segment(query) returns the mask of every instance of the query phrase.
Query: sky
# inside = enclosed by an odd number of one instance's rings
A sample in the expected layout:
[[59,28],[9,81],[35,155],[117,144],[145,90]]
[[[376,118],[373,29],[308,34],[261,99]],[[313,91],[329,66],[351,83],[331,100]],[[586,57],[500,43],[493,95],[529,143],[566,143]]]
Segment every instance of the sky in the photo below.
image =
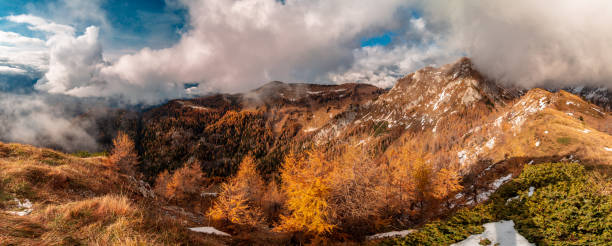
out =
[[501,82],[527,87],[546,86],[565,86],[583,84],[611,87],[612,69],[607,64],[612,63],[612,32],[608,25],[612,20],[612,2],[596,0],[585,3],[570,0],[550,1],[495,1],[386,0],[147,0],[13,0],[0,2],[0,91],[14,93],[41,93],[81,98],[107,98],[129,104],[157,104],[169,99],[194,96],[217,92],[243,92],[273,80],[332,84],[352,82],[371,84],[388,89],[400,78],[424,66],[440,66],[467,55],[485,75]]

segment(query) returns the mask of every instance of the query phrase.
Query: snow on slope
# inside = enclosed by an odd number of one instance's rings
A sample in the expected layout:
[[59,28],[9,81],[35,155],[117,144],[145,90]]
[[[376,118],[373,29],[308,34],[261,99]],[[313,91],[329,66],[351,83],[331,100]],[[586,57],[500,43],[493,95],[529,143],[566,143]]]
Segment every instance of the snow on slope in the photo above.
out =
[[231,236],[230,234],[220,231],[213,227],[196,227],[192,228],[189,228],[189,230],[196,232],[200,232],[202,233],[218,235],[223,236]]
[[416,231],[411,229],[410,230],[394,231],[393,231],[382,233],[375,234],[367,237],[367,239],[371,240],[372,239],[378,239],[392,237],[402,237],[414,232]]
[[33,211],[32,207],[32,203],[27,199],[25,199],[23,203],[18,199],[16,198],[15,197],[14,201],[16,204],[18,210],[16,211],[8,211],[7,213],[14,215],[20,216],[24,216],[29,214]]
[[485,231],[480,234],[472,235],[466,239],[451,246],[480,246],[481,239],[482,240],[488,239],[491,242],[490,245],[508,246],[533,246],[536,244],[529,243],[529,241],[524,237],[517,232],[514,227],[514,222],[511,220],[508,221],[503,220],[491,223],[484,224]]

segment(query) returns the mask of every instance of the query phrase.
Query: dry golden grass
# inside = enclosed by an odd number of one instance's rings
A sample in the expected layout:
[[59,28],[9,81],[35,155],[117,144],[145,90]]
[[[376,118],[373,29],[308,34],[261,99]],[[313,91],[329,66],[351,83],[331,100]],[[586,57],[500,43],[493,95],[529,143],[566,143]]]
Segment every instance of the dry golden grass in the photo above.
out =
[[143,226],[143,219],[142,215],[134,205],[126,197],[122,196],[109,195],[55,206],[49,206],[40,213],[35,215],[34,220],[39,222],[44,225],[47,230],[41,237],[44,242],[49,244],[62,243],[70,241],[81,242],[94,245],[123,245],[128,242],[133,245],[146,244],[155,244],[155,237],[148,235],[143,235],[136,230]]
[[[164,204],[156,204],[139,194],[132,179],[119,173],[113,168],[108,166],[106,157],[80,158],[47,149],[36,148],[28,145],[0,143],[0,245],[188,245],[220,245],[227,244],[220,238],[188,231],[186,225],[177,219],[165,216],[158,208]],[[15,197],[20,200],[29,199],[33,204],[33,213],[20,217],[3,211],[14,209],[10,205]]]
[[512,156],[523,156],[538,157],[549,156],[553,154],[558,156],[569,155],[574,155],[584,160],[596,161],[603,164],[612,164],[612,152],[606,150],[604,147],[612,148],[612,136],[606,133],[593,128],[581,121],[560,111],[552,109],[545,109],[527,121],[523,127],[521,132],[515,136],[506,136],[504,142],[494,148],[492,152],[494,161],[503,159],[505,154]]
[[59,202],[74,199],[78,197],[106,194],[112,191],[120,191],[126,189],[119,176],[110,168],[104,165],[104,158],[79,158],[47,149],[36,148],[28,145],[12,144],[6,144],[0,143],[0,179],[4,184],[6,193],[10,193],[20,198],[26,198],[51,202]]

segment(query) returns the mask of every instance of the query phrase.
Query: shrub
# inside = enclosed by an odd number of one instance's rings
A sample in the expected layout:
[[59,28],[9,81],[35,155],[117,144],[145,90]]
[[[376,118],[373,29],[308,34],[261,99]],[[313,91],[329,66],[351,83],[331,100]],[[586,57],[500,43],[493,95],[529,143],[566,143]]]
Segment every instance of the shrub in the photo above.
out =
[[[482,231],[482,224],[493,221],[502,220],[513,220],[519,233],[538,245],[607,245],[611,243],[612,233],[612,199],[601,192],[600,186],[610,186],[610,180],[601,185],[593,181],[594,173],[588,173],[581,164],[571,163],[548,163],[535,165],[526,165],[520,176],[514,180],[504,185],[493,194],[490,201],[470,209],[462,209],[446,220],[430,223],[404,238],[388,241],[387,244],[408,245],[437,245],[453,243],[464,239],[468,236]],[[530,186],[534,191],[530,197],[529,193]],[[518,199],[507,200],[518,195]]]
[[256,226],[263,224],[263,211],[261,210],[263,191],[264,193],[264,184],[263,180],[256,170],[255,162],[252,156],[248,156],[243,159],[240,165],[238,172],[235,177],[231,178],[227,183],[223,184],[221,193],[213,206],[209,211],[208,214],[213,220],[229,222],[235,224],[241,225]]
[[127,134],[123,132],[119,132],[117,136],[113,141],[113,148],[109,159],[111,164],[119,169],[123,173],[133,176],[139,163],[138,156],[136,152],[134,143]]
[[562,138],[557,138],[557,142],[564,145],[567,145],[571,143],[571,138],[567,137],[560,137]]
[[177,203],[188,202],[200,196],[202,183],[205,181],[204,175],[198,162],[195,162],[191,164],[186,164],[181,168],[177,169],[171,176],[167,171],[160,173],[156,180],[156,185],[154,189],[157,193],[166,199]]

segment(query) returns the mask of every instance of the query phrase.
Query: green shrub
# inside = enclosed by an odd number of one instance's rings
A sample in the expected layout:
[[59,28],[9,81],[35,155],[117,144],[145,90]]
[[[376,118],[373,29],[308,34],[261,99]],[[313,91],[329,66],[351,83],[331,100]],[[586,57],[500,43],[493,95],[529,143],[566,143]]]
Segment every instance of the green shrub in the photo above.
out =
[[[517,231],[531,242],[540,245],[612,245],[612,199],[608,196],[600,193],[598,188],[601,184],[595,183],[594,179],[590,178],[593,174],[586,171],[582,165],[574,163],[546,163],[548,164],[526,165],[519,177],[501,187],[493,194],[488,202],[469,209],[462,209],[445,221],[438,221],[429,223],[406,237],[385,242],[392,245],[446,245],[463,240],[470,235],[482,232],[482,224],[493,221],[504,220],[514,220]],[[529,196],[529,187],[534,189],[533,195]],[[518,199],[507,200],[518,196]]]
[[489,239],[485,238],[486,239],[481,239],[479,243],[481,245],[490,245],[492,243]]
[[378,136],[386,132],[388,128],[388,123],[385,121],[380,121],[382,122],[375,123],[373,127],[374,132],[374,136]]
[[566,145],[570,144],[571,140],[571,138],[567,137],[560,137],[562,138],[557,138],[557,142],[561,144]]
[[93,152],[93,153],[86,151],[81,151],[73,153],[72,154],[72,155],[78,157],[82,158],[95,157],[103,157],[108,156],[108,153],[106,151],[100,152]]

